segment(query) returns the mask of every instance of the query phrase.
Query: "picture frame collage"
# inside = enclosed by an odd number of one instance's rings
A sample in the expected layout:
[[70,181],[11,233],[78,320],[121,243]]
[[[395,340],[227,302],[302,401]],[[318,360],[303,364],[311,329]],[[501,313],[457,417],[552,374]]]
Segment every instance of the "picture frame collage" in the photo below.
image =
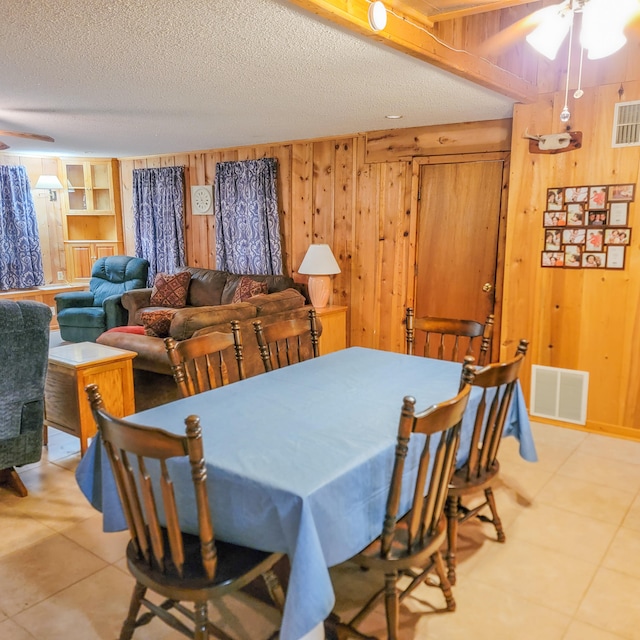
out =
[[547,189],[547,200],[543,216],[544,246],[541,256],[541,267],[580,269],[579,268],[612,269],[621,270],[625,268],[626,249],[631,242],[630,204],[635,199],[635,184],[617,184],[551,188]]

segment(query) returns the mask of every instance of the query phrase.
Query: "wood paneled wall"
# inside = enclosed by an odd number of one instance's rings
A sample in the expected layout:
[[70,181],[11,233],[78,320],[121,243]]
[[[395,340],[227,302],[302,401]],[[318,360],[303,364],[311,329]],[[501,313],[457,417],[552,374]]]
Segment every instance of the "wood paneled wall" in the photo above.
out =
[[58,279],[57,275],[60,270],[66,274],[66,263],[63,240],[62,217],[62,193],[58,192],[56,201],[50,202],[48,190],[32,190],[41,174],[56,175],[62,181],[60,162],[57,158],[23,156],[4,154],[0,156],[0,165],[22,165],[26,168],[32,192],[36,213],[43,260],[43,266],[46,284],[64,282],[66,278]]
[[[590,372],[587,428],[640,439],[640,369],[636,360],[640,349],[640,193],[636,185],[636,201],[630,205],[631,245],[628,249],[624,271],[540,268],[540,257],[544,236],[542,218],[546,200],[546,189],[550,187],[630,183],[638,184],[640,172],[640,147],[612,148],[611,139],[615,103],[620,100],[619,89],[623,89],[622,101],[640,100],[640,81],[626,82],[622,85],[618,82],[588,89],[580,100],[570,99],[571,129],[583,132],[582,149],[551,155],[530,155],[528,141],[522,138],[523,132],[548,133],[563,131],[564,126],[558,118],[564,103],[564,92],[542,96],[537,104],[516,106],[513,124],[512,167],[509,195],[503,322],[502,328],[503,352],[512,353],[520,336],[531,340],[528,363]],[[530,372],[527,366],[522,379],[525,392],[529,389]]]

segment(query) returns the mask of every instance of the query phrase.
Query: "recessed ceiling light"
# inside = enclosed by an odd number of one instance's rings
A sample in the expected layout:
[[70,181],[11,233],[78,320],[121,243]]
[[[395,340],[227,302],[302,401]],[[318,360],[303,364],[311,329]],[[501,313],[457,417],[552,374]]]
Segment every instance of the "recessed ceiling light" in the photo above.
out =
[[377,0],[377,1],[371,3],[368,10],[368,19],[371,29],[375,31],[379,31],[385,28],[387,21],[387,14],[386,9],[382,1]]
[[404,116],[400,115],[386,115],[385,118],[390,119],[400,119]]

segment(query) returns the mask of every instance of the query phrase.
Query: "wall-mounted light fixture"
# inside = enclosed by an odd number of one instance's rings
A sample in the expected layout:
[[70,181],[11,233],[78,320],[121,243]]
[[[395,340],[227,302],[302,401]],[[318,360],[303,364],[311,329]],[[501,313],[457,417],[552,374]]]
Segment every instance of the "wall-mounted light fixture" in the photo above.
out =
[[311,244],[297,272],[304,275],[309,275],[308,285],[309,295],[312,305],[317,308],[322,308],[326,306],[331,289],[331,280],[330,276],[342,272],[328,244]]
[[38,180],[34,188],[37,189],[45,189],[49,190],[49,195],[50,201],[57,201],[57,196],[56,191],[64,188],[57,176],[53,175],[41,175]]
[[387,13],[386,8],[382,1],[378,0],[370,3],[368,11],[368,20],[370,27],[373,31],[379,31],[385,28],[387,21]]

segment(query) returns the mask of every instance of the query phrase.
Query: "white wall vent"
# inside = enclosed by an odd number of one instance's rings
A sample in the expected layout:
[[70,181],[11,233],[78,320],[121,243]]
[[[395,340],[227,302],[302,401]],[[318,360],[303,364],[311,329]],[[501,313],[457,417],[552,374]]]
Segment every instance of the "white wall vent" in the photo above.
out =
[[615,107],[614,122],[612,137],[612,147],[640,146],[640,101],[616,103]]
[[532,365],[531,394],[531,400],[530,415],[585,425],[586,420],[589,373],[585,372],[537,365]]

